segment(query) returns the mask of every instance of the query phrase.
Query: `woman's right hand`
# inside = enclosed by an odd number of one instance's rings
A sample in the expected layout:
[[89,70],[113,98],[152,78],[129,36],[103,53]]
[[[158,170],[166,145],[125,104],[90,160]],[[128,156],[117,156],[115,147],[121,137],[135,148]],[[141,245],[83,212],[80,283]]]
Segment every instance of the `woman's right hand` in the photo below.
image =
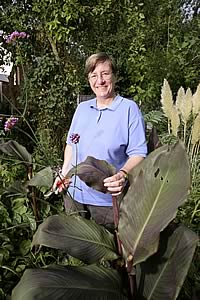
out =
[[56,178],[54,182],[52,187],[52,191],[56,193],[54,194],[57,194],[68,188],[70,183],[71,183],[71,178],[66,178],[61,174],[59,174]]

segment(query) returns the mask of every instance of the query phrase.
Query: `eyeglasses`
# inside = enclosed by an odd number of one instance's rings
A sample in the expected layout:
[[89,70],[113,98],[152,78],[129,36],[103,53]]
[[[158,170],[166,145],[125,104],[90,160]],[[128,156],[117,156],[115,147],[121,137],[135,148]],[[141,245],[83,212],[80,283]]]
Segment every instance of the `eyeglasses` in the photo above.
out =
[[92,82],[96,82],[98,79],[99,78],[100,78],[104,80],[110,80],[112,76],[112,73],[107,72],[103,72],[99,74],[100,75],[93,73],[95,74],[91,74],[89,77],[89,78]]

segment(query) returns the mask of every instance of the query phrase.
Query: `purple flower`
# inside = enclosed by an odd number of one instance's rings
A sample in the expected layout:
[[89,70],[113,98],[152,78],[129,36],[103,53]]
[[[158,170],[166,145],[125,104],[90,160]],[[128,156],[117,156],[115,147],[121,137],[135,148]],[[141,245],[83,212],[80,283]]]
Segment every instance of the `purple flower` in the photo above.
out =
[[31,36],[25,32],[21,32],[15,31],[13,32],[9,35],[8,35],[6,39],[6,43],[15,43],[17,39],[21,39],[19,38],[23,39],[28,38]]
[[4,125],[4,131],[7,132],[11,130],[16,124],[18,122],[18,118],[12,117],[12,116],[8,119],[7,120]]
[[75,135],[75,133],[71,135],[70,138],[70,139],[73,144],[77,144],[79,142],[80,136],[77,132]]
[[20,32],[19,35],[19,37],[24,38],[28,37],[26,36],[28,35],[24,32]]

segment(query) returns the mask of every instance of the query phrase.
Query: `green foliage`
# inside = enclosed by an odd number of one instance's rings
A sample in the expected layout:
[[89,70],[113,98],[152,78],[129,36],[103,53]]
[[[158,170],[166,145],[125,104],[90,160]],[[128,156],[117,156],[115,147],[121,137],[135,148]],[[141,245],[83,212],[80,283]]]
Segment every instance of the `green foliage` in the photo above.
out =
[[[182,143],[177,143],[174,147],[164,146],[154,151],[130,173],[130,187],[120,203],[119,213],[118,244],[118,251],[115,244],[115,236],[99,225],[90,220],[86,220],[79,216],[70,215],[64,216],[52,216],[46,219],[38,228],[33,238],[32,246],[43,246],[61,249],[88,264],[103,263],[105,267],[91,266],[96,269],[91,280],[92,286],[96,285],[95,294],[98,299],[111,299],[116,291],[111,281],[106,281],[106,287],[104,294],[96,283],[99,282],[98,273],[103,271],[105,275],[112,272],[111,266],[123,271],[127,267],[127,276],[131,274],[134,265],[136,264],[136,275],[139,292],[138,296],[147,299],[159,299],[157,295],[162,295],[162,299],[176,299],[188,271],[198,240],[197,234],[184,227],[173,227],[169,234],[167,226],[176,214],[177,209],[186,198],[190,183],[189,163]],[[87,288],[89,278],[85,282],[85,276],[80,270],[86,270],[86,276],[90,276],[90,267],[63,268],[54,266],[46,270],[27,270],[22,279],[13,291],[13,299],[23,299],[23,294],[29,295],[29,299],[34,299],[58,297],[62,299],[73,297],[85,298],[85,294],[81,287]],[[76,175],[81,177],[85,183],[99,191],[105,192],[102,186],[103,175],[113,171],[106,162],[89,157],[86,161],[77,166]],[[120,278],[120,288],[117,293],[120,300],[123,285],[128,295],[127,283],[124,285]],[[170,273],[175,273],[176,282],[171,282]],[[105,264],[106,260],[110,261],[109,271]],[[70,278],[60,285],[60,281],[69,277]],[[159,242],[160,232],[164,230],[162,237]],[[105,277],[102,273],[101,288]],[[58,283],[52,288],[52,280]],[[137,264],[142,262],[141,267]],[[71,176],[75,173],[71,171]],[[182,255],[180,260],[180,252]]]
[[[116,58],[120,73],[118,84],[118,88],[122,94],[135,97],[138,102],[142,102],[143,110],[157,109],[159,105],[159,93],[164,77],[172,83],[173,90],[182,85],[186,88],[189,84],[193,90],[198,81],[199,75],[198,61],[199,37],[198,38],[199,24],[197,5],[193,3],[193,17],[187,17],[187,12],[191,7],[191,3],[179,0],[161,1],[146,1],[144,6],[143,2],[122,0],[92,1],[70,1],[64,2],[60,0],[52,1],[50,6],[48,1],[41,2],[34,0],[23,4],[19,1],[2,4],[1,16],[3,31],[7,34],[14,30],[24,30],[31,34],[30,40],[20,46],[25,72],[29,74],[26,84],[27,94],[31,110],[39,105],[38,118],[34,113],[34,120],[38,125],[51,123],[56,128],[54,123],[58,122],[61,132],[60,138],[63,136],[62,115],[66,114],[66,110],[70,110],[70,101],[74,102],[78,93],[90,93],[86,85],[83,70],[83,65],[86,57],[94,51],[106,51]],[[13,53],[12,60],[17,60],[15,47],[5,46]],[[71,115],[68,114],[67,126]],[[52,107],[53,112],[48,113]]]
[[[55,262],[63,256],[57,255],[55,258],[53,251],[41,254],[37,257],[30,251],[31,241],[34,233],[37,227],[37,221],[41,222],[42,219],[55,212],[62,211],[58,199],[55,200],[56,208],[50,203],[45,201],[40,191],[26,185],[27,175],[31,176],[31,169],[32,157],[26,148],[14,141],[10,140],[9,142],[1,143],[1,149],[5,154],[1,155],[0,176],[1,180],[0,201],[0,281],[1,300],[7,297],[10,293],[13,287],[15,286],[26,267],[43,266],[47,264]],[[41,220],[37,220],[35,213],[38,208]],[[36,196],[37,204],[32,201]],[[39,172],[40,180],[40,187],[41,185],[41,172]],[[37,163],[34,169],[38,169]],[[48,176],[44,183],[46,185]],[[45,187],[44,192],[46,191],[47,187]]]
[[122,276],[117,271],[93,265],[88,266],[74,267],[51,266],[45,269],[26,270],[21,282],[15,289],[13,292],[12,299],[14,300],[39,299],[43,300],[70,299],[79,299],[98,300],[102,299],[106,300],[110,300],[114,299],[119,300],[128,300],[127,296],[123,288],[123,284]]
[[[132,255],[134,259],[134,265],[145,260],[157,251],[160,233],[174,217],[176,209],[185,202],[190,186],[190,179],[189,164],[183,144],[177,144],[173,147],[163,146],[150,153],[147,158],[130,172],[130,187],[124,197],[124,201],[120,204],[119,237],[122,242],[127,256]],[[130,211],[137,211],[137,218],[133,215],[129,214]]]
[[[117,251],[113,235],[108,232],[104,227],[83,218],[79,216],[72,216],[52,216],[46,219],[39,227],[33,238],[32,246],[44,246],[48,247],[62,250],[66,251],[69,255],[79,259],[86,263],[90,264],[95,263],[102,259],[107,260],[112,260],[117,259],[118,255],[116,253]],[[52,240],[52,235],[54,237]]]
[[14,156],[17,159],[29,167],[32,163],[32,159],[30,154],[28,152],[25,147],[24,147],[18,143],[14,141],[11,140],[5,143],[3,141],[0,145],[0,150],[4,153],[12,157]]
[[30,248],[31,240],[33,232],[36,228],[36,223],[32,212],[28,204],[29,200],[26,198],[14,197],[9,198],[1,197],[0,206],[0,221],[1,225],[0,232],[0,276],[1,280],[0,286],[3,290],[4,297],[13,287],[26,267],[27,265],[32,266],[34,265],[31,262],[32,258],[32,254],[30,252]]
[[[143,296],[148,300],[166,299],[176,299],[179,293],[185,277],[193,256],[196,246],[198,237],[194,232],[181,226],[175,229],[174,233],[172,234],[173,230],[169,227],[169,228],[161,233],[160,242],[160,246],[158,252],[154,255],[148,258],[146,262],[141,264],[137,266],[137,278],[139,293]],[[159,269],[155,272],[155,266]],[[143,284],[145,287],[143,290]]]

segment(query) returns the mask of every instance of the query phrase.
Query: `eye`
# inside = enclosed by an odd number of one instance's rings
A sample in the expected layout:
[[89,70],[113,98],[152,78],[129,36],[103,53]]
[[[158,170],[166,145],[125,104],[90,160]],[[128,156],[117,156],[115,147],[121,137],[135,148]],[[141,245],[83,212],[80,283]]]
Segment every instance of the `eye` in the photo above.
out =
[[96,79],[97,77],[97,75],[95,74],[91,74],[90,77],[92,79]]

